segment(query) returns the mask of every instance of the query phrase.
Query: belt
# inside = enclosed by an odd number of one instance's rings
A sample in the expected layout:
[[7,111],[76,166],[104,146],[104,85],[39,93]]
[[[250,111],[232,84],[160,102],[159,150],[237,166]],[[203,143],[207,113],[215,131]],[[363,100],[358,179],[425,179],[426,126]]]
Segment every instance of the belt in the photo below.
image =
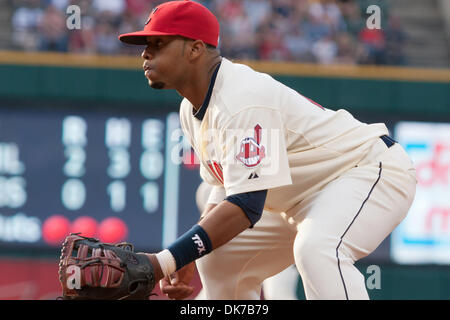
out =
[[390,148],[392,145],[396,143],[396,141],[387,135],[384,135],[379,138],[385,143],[388,148]]

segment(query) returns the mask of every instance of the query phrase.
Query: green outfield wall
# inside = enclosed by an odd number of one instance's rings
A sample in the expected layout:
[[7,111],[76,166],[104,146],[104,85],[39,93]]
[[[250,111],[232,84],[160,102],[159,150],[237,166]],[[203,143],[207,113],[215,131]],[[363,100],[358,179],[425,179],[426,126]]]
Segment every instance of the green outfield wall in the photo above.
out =
[[[49,54],[31,54],[0,52],[0,99],[17,99],[76,102],[82,107],[84,103],[94,103],[116,107],[139,106],[148,112],[157,106],[175,109],[182,98],[174,91],[157,91],[149,87],[140,67],[142,63],[138,58],[122,57],[99,57],[91,58],[67,55]],[[376,112],[394,116],[409,115],[418,117],[431,115],[440,118],[450,118],[450,70],[419,69],[386,67],[363,67],[347,66],[329,67],[297,64],[249,62],[245,62],[257,70],[270,73],[277,79],[308,97],[332,109],[345,108],[351,111]]]

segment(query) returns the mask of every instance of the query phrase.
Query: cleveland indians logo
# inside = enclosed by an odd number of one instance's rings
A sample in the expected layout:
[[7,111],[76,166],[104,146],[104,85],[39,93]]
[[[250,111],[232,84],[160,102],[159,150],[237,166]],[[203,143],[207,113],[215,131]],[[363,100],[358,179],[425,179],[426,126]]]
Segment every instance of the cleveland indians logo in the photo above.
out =
[[261,142],[262,127],[258,123],[254,128],[254,137],[249,137],[245,138],[241,141],[240,150],[239,154],[236,157],[236,159],[243,163],[247,168],[252,168],[260,164],[260,163],[265,157],[265,147],[260,144]]

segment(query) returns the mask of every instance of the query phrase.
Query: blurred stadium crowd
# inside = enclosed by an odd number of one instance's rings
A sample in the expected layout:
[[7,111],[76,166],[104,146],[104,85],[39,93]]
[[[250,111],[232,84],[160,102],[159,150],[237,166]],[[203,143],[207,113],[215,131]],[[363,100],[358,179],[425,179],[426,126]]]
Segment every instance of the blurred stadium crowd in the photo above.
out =
[[[218,17],[221,24],[221,37],[220,48],[224,56],[234,59],[253,59],[277,61],[291,61],[327,64],[333,63],[352,64],[374,64],[405,65],[407,61],[403,50],[406,37],[398,20],[389,13],[389,9],[384,0],[373,1],[361,0],[204,0],[199,2],[211,9]],[[117,39],[118,34],[142,29],[152,8],[165,1],[145,0],[8,0],[12,8],[12,41],[16,49],[30,51],[53,51],[92,54],[139,54],[142,48],[124,46]],[[382,28],[370,30],[366,28],[366,8],[373,3],[380,5],[382,12]],[[81,30],[70,30],[66,27],[67,7],[72,4],[77,4],[81,9]]]

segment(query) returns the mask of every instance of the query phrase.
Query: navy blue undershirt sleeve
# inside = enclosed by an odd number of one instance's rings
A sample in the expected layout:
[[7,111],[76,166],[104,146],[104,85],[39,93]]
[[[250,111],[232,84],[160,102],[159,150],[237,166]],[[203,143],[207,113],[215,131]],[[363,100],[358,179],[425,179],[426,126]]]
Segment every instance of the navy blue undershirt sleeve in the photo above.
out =
[[226,200],[240,207],[244,212],[247,216],[251,223],[250,228],[253,228],[254,224],[261,218],[268,190],[259,190],[261,191],[256,191],[244,193],[237,194],[229,196],[224,200]]

